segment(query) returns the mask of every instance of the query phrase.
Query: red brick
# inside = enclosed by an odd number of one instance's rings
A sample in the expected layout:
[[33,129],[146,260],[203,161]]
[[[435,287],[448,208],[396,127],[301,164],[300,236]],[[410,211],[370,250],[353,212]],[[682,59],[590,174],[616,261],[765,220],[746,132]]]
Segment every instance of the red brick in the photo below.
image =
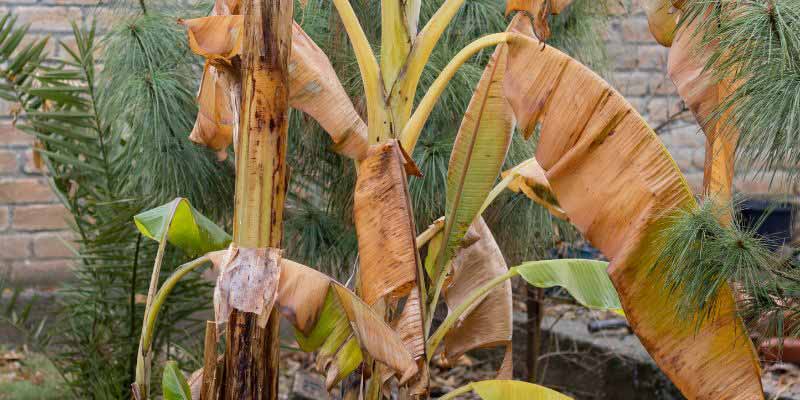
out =
[[622,28],[622,36],[624,41],[631,42],[655,42],[648,28],[648,23],[646,18],[630,18],[623,21],[621,26]]
[[56,198],[45,178],[21,178],[19,179],[7,179],[0,182],[0,203],[36,203],[53,202]]
[[70,22],[75,22],[79,24],[82,22],[82,16],[80,8],[74,7],[52,7],[30,6],[20,6],[14,10],[20,24],[27,23],[31,23],[31,30],[48,31],[71,31],[71,27]]
[[4,235],[0,236],[0,258],[5,259],[27,259],[30,255],[30,251],[31,237],[26,235],[20,235],[16,234],[14,235]]
[[658,95],[677,95],[677,90],[674,84],[668,77],[664,76],[659,77],[657,76],[651,76],[650,89],[651,93]]
[[2,231],[6,229],[9,225],[9,211],[8,207],[0,207],[0,231]]
[[59,5],[94,5],[98,4],[98,0],[54,0],[53,3]]
[[60,234],[49,233],[37,235],[33,241],[33,252],[35,257],[42,258],[67,258],[75,256],[69,245],[69,233]]
[[686,178],[689,185],[693,192],[693,193],[697,194],[702,193],[703,183],[703,172],[695,172],[693,173],[686,174]]
[[633,72],[632,73],[620,74],[618,80],[619,82],[618,87],[624,96],[642,96],[648,93],[648,88],[653,75],[645,73]]
[[32,141],[31,136],[20,131],[14,128],[8,124],[0,125],[0,146],[12,146],[31,145]]
[[17,156],[17,152],[10,150],[0,150],[0,174],[12,174],[18,172]]
[[662,72],[666,71],[668,56],[668,49],[659,45],[654,43],[653,45],[639,46],[637,50],[638,54],[638,64],[639,68],[644,69],[656,70]]
[[627,45],[614,43],[607,45],[607,50],[610,60],[614,60],[615,65],[613,66],[617,69],[633,69],[638,67],[639,61],[636,45]]
[[646,110],[648,115],[647,119],[651,126],[655,127],[669,119],[673,119],[681,110],[682,102],[678,97],[657,97],[652,99],[648,104]]
[[50,230],[63,229],[68,227],[67,219],[70,215],[65,208],[59,204],[54,204],[50,205],[16,206],[12,212],[12,228],[18,230]]
[[56,260],[32,260],[16,261],[11,264],[11,279],[12,283],[18,285],[44,287],[51,287],[59,285],[73,276],[72,270],[75,260],[63,259]]

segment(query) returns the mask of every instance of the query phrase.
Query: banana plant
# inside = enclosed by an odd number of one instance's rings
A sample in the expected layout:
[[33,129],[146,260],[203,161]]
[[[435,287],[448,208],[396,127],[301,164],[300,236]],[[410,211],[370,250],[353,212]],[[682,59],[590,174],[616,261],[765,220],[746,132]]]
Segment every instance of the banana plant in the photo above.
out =
[[[198,99],[200,110],[193,139],[221,151],[235,142],[237,197],[233,244],[205,257],[216,262],[215,327],[227,326],[227,349],[219,363],[214,340],[207,346],[204,371],[193,375],[191,396],[238,398],[253,396],[275,399],[276,393],[257,385],[273,385],[262,377],[278,367],[269,348],[277,311],[293,324],[299,348],[317,352],[317,362],[329,389],[343,380],[344,399],[379,399],[395,386],[402,398],[428,398],[430,362],[436,355],[453,360],[474,349],[502,347],[506,354],[495,381],[473,382],[443,397],[449,399],[471,391],[486,399],[566,397],[534,384],[511,381],[512,351],[511,279],[516,276],[537,287],[563,286],[584,306],[623,311],[638,336],[659,366],[688,398],[762,398],[758,359],[735,312],[732,294],[726,286],[718,295],[719,313],[713,318],[677,318],[675,302],[658,275],[648,274],[657,262],[673,212],[698,208],[684,177],[654,132],[616,90],[585,66],[546,44],[549,15],[568,6],[568,2],[551,0],[508,1],[507,14],[514,15],[506,32],[490,33],[463,48],[440,73],[418,104],[413,104],[421,72],[463,0],[447,0],[420,30],[418,24],[420,0],[384,0],[381,9],[382,32],[380,58],[375,56],[349,0],[332,0],[356,55],[364,89],[366,121],[349,100],[324,52],[295,24],[289,26],[282,0],[218,0],[210,17],[183,21],[192,50],[207,59]],[[280,99],[318,121],[335,143],[333,150],[355,160],[359,172],[352,205],[359,244],[359,261],[353,281],[346,286],[310,268],[283,258],[280,249],[280,211],[284,192],[274,186],[284,178],[280,169],[266,169],[266,177],[253,168],[281,160],[280,145],[254,152],[253,147],[272,139],[271,131],[258,135],[258,123],[281,126],[283,120],[264,118],[258,105],[271,104],[278,110]],[[445,216],[420,232],[414,226],[407,180],[420,173],[410,155],[443,90],[467,59],[492,46],[494,50],[473,95],[456,136],[447,174]],[[509,268],[480,213],[505,189],[522,192],[560,218],[570,221],[612,261],[558,260],[532,262]],[[515,128],[527,139],[539,132],[536,157],[499,175]],[[270,69],[251,68],[260,61],[284,57],[286,76],[270,75]],[[269,241],[249,240],[242,232],[248,226],[273,233]],[[433,313],[442,300],[450,311],[444,321],[435,325]],[[255,194],[260,201],[239,201],[240,192]],[[168,232],[163,239],[178,246],[186,245]],[[242,357],[256,347],[264,359]],[[276,51],[264,54],[259,45]]]

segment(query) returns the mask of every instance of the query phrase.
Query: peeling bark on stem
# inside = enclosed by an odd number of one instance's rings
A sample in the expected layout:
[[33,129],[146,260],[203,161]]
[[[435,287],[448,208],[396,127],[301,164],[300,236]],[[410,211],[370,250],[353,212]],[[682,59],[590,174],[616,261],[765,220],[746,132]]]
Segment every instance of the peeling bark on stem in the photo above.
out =
[[[288,127],[288,59],[291,47],[292,0],[247,0],[243,2],[244,26],[244,39],[242,55],[242,111],[240,115],[240,131],[237,138],[236,185],[233,242],[240,248],[280,248],[282,240],[283,213],[287,179],[287,167],[285,161]],[[257,314],[234,311],[230,314],[220,399],[277,399],[279,354],[278,340],[279,318],[277,311],[273,309],[264,328],[259,326]]]

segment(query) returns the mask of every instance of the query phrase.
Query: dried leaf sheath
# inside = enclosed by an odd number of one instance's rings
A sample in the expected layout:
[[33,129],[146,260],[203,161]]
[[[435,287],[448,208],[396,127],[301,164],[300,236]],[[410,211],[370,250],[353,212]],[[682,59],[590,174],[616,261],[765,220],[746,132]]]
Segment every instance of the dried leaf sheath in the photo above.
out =
[[[455,360],[466,352],[478,348],[506,346],[510,349],[513,327],[511,282],[507,281],[491,291],[469,311],[463,315],[461,319],[444,338],[445,354],[449,359]],[[470,294],[493,279],[509,272],[503,256],[483,218],[479,217],[471,227],[469,235],[475,234],[479,239],[456,253],[453,262],[453,280],[445,292],[445,300],[449,310],[453,310],[469,298]],[[505,357],[512,356],[509,351]]]
[[[318,121],[331,137],[334,143],[333,150],[348,157],[358,160],[365,158],[368,148],[366,136],[367,127],[356,111],[325,54],[302,29],[298,24],[294,23],[292,29],[292,49],[289,61],[289,105],[306,113]],[[241,31],[242,15],[232,16],[213,16],[182,21],[188,28],[190,46],[194,52],[207,58],[214,68],[221,68],[232,63],[240,54],[242,39]],[[221,121],[233,120],[228,111],[218,103],[204,102],[201,98],[200,112],[204,117],[224,126]],[[224,143],[229,144],[232,139],[227,131],[221,130],[217,133],[206,128],[198,137],[203,138],[201,144],[219,146]],[[227,81],[215,81],[216,92],[226,92],[231,90]],[[206,86],[212,84],[204,79],[201,94],[215,92]],[[210,104],[217,104],[214,109]]]
[[269,248],[257,249],[230,247],[216,284],[214,294],[216,321],[219,325],[226,323],[232,310],[257,314],[260,316],[259,321],[263,327],[275,301],[280,272],[281,250]]
[[624,99],[597,75],[567,56],[550,47],[543,49],[535,39],[516,36],[509,45],[509,69],[507,73],[506,93],[519,120],[524,122],[528,132],[540,120],[542,125],[537,157],[560,204],[588,240],[612,260],[609,273],[620,295],[625,312],[641,341],[662,369],[687,397],[707,399],[746,399],[763,398],[758,360],[741,322],[735,315],[733,299],[729,290],[724,290],[719,300],[721,312],[714,321],[706,321],[698,326],[695,321],[677,319],[674,314],[675,304],[655,275],[648,272],[660,251],[660,231],[668,221],[664,217],[669,210],[697,207],[696,202],[677,167],[654,133]]
[[[234,25],[234,20],[228,12],[233,6],[219,0],[214,6],[215,19],[202,18],[178,21],[188,28],[190,47],[198,54],[207,57],[197,97],[198,114],[189,139],[217,151],[219,161],[227,158],[227,148],[234,139],[234,133],[238,128],[241,91],[238,72],[232,69],[226,56],[230,57],[241,52],[241,40],[232,41],[233,37],[241,38],[241,16]],[[215,33],[232,29],[237,31],[221,35]],[[202,37],[204,42],[198,43],[197,36]]]
[[417,282],[417,254],[415,242],[416,233],[410,207],[404,163],[404,157],[397,141],[392,140],[384,144],[375,146],[371,155],[361,162],[354,196],[354,216],[359,245],[360,266],[358,271],[362,297],[367,304],[374,304],[379,300],[387,296],[397,299],[408,295]]

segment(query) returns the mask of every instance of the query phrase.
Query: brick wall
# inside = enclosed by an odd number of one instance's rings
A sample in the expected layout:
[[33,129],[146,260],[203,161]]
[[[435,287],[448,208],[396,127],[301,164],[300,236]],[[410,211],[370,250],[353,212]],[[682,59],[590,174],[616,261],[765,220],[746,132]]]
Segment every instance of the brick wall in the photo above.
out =
[[[51,286],[69,277],[69,271],[73,255],[68,244],[72,236],[68,226],[69,215],[52,192],[48,181],[34,163],[30,137],[10,127],[9,114],[13,111],[14,105],[0,100],[0,271],[13,281],[24,285]],[[83,23],[95,13],[97,0],[0,0],[0,15],[10,11],[18,17],[18,24],[30,24],[31,33],[51,36],[47,49],[51,55],[60,56],[63,51],[58,45],[59,39],[68,44],[73,43],[70,21]]]
[[[15,280],[46,285],[68,276],[69,252],[57,237],[70,238],[64,229],[67,216],[50,192],[46,181],[32,165],[30,138],[7,127],[0,127],[0,268],[11,269]],[[683,105],[666,73],[667,50],[653,41],[648,31],[646,18],[635,0],[630,13],[616,4],[627,2],[623,0],[608,0],[613,3],[612,10],[614,16],[605,37],[614,71],[612,81],[657,131],[696,191],[701,187],[704,153],[704,138],[690,113],[680,113]],[[84,22],[96,14],[96,0],[6,0],[0,4],[0,14],[10,10],[18,15],[20,22],[30,22],[33,32],[50,35],[71,43],[69,20]],[[744,174],[736,179],[737,190],[754,194],[798,193],[797,188],[785,185],[771,186],[765,178],[755,179]],[[0,119],[8,115],[12,105],[0,101]],[[61,50],[55,48],[55,40],[50,45],[56,56]]]
[[69,269],[72,253],[66,244],[71,236],[67,226],[68,213],[58,202],[47,180],[34,165],[30,137],[5,125],[0,127],[0,271],[10,274],[10,279],[21,284],[33,284],[41,286],[48,286],[69,276]]

